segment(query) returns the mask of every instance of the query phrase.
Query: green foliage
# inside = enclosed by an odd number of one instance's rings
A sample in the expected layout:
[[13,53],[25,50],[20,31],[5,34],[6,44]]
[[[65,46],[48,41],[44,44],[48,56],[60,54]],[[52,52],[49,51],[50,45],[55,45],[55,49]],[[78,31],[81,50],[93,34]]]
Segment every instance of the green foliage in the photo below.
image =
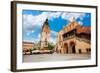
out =
[[36,48],[32,49],[35,50],[36,50]]
[[48,43],[48,48],[49,50],[53,50],[54,49],[54,45],[52,43]]

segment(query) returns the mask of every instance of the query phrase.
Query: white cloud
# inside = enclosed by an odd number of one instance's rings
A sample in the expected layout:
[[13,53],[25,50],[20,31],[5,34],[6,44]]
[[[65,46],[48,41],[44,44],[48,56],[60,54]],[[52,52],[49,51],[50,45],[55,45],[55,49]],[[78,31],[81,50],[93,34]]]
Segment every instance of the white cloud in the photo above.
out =
[[54,44],[56,44],[56,38],[50,37],[49,43],[50,42]]
[[38,38],[40,38],[40,34],[38,34]]
[[24,14],[23,17],[23,21],[25,26],[27,25],[31,25],[29,26],[34,25],[32,26],[36,25],[40,25],[38,26],[42,25],[47,17],[47,13],[45,12],[41,13],[40,15],[34,16],[30,14],[31,15]]
[[78,21],[78,24],[83,25],[83,22],[82,21]]
[[82,17],[80,17],[81,22],[84,18]]
[[34,33],[36,31],[32,30],[31,33]]
[[61,17],[64,19],[69,20],[70,15],[69,17],[68,13],[69,14],[68,12],[63,12],[65,13],[62,13]]
[[51,43],[56,44],[57,36],[57,32],[52,30],[51,31],[51,32],[49,40]]
[[31,34],[28,32],[26,32],[26,35],[29,36]]
[[33,39],[25,39],[22,41],[29,42],[37,43],[41,40],[37,39],[31,38]]
[[76,19],[81,17],[81,19],[84,17],[85,13],[73,13],[69,12],[65,12],[63,13],[62,13],[61,17],[66,20],[70,21],[74,21],[73,20],[74,17]]
[[[45,12],[44,12],[39,15],[35,16],[31,14],[28,15],[26,14],[23,15],[23,31],[24,31],[28,37],[30,35],[30,33],[34,33],[36,31],[34,29],[38,28],[37,29],[41,27],[45,21],[47,17],[47,13]],[[25,32],[30,32],[28,33]]]
[[35,42],[33,43],[37,43],[41,40],[39,39],[31,39]]
[[45,12],[43,12],[43,13],[37,16],[34,16],[34,19],[32,24],[35,25],[41,25],[39,26],[43,25],[43,24],[45,21],[47,17],[47,13]]
[[51,34],[55,34],[56,36],[57,32],[52,30],[51,31],[50,30]]
[[61,14],[63,12],[48,12],[48,16],[49,20],[53,20],[54,18],[58,18]]
[[57,32],[52,30],[49,32],[51,32],[50,35],[50,37],[55,38],[57,37]]

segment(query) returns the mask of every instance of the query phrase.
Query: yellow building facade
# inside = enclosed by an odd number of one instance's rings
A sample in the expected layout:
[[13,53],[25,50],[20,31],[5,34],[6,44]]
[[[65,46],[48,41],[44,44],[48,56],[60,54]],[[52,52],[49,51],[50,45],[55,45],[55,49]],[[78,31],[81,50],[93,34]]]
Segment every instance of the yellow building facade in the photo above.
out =
[[23,51],[30,50],[32,50],[34,47],[34,43],[30,42],[23,42],[22,47],[23,47]]
[[82,26],[76,22],[74,21],[71,22],[61,30],[59,31],[57,37],[58,35],[57,40],[57,44],[55,49],[57,53],[63,53],[61,54],[72,53],[91,53],[91,27],[89,26]]

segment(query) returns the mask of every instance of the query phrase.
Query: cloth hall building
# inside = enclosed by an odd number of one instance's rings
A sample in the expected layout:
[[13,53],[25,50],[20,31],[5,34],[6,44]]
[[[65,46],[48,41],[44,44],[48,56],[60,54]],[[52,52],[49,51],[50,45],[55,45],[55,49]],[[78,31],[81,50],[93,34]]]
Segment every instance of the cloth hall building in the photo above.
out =
[[67,26],[66,26],[58,32],[57,37],[57,42],[55,50],[57,53],[63,53],[61,54],[72,53],[91,53],[91,26],[82,26],[75,21],[70,22]]

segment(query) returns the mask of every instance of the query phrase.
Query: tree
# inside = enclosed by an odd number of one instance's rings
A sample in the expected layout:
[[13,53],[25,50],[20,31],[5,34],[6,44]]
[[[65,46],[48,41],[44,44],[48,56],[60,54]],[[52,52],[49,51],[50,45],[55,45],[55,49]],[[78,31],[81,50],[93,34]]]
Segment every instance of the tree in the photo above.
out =
[[53,50],[54,49],[54,45],[52,43],[48,43],[48,48],[49,50]]

